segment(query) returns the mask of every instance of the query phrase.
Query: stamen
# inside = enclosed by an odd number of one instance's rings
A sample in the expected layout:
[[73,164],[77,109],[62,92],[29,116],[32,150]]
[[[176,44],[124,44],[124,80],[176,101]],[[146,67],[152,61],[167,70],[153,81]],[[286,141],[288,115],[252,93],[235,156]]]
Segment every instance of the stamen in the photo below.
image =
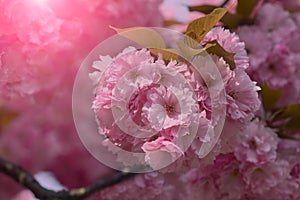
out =
[[168,113],[173,113],[175,110],[174,106],[170,105],[166,105],[165,108]]

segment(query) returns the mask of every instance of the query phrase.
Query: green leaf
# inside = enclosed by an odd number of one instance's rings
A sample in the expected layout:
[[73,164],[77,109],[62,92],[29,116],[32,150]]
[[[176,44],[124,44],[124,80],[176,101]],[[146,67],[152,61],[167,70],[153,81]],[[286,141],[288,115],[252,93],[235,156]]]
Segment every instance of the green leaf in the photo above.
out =
[[153,55],[158,56],[160,54],[161,54],[163,59],[168,62],[171,62],[169,61],[174,60],[179,61],[179,53],[174,49],[163,49],[149,48],[149,50]]
[[175,20],[164,20],[163,22],[163,26],[166,27],[175,25],[179,25],[183,23],[180,22]]
[[300,104],[293,104],[283,108],[279,109],[280,114],[279,115],[277,119],[278,120],[287,119],[288,121],[283,124],[282,127],[284,130],[289,131],[300,132]]
[[180,50],[180,51],[185,59],[188,60],[192,57],[196,55],[198,55],[202,53],[206,52],[207,48],[214,46],[216,44],[209,44],[204,47],[199,49],[195,49],[190,47],[186,44],[183,42],[177,42],[177,45]]
[[[227,12],[224,16],[220,21],[227,27],[232,30],[237,28],[240,24],[247,24],[252,23],[252,20],[249,18],[257,2],[255,3],[256,0],[243,0],[243,2],[240,2],[239,5],[239,12],[238,12],[234,14],[230,13]],[[196,11],[201,12],[205,14],[208,14],[218,7],[219,6],[207,5],[203,5],[199,6],[193,6],[189,7],[189,10],[192,11]]]
[[[216,8],[209,14],[203,17],[197,19],[191,22],[188,26],[185,34],[188,36],[185,41],[189,46],[193,48],[197,46],[197,43],[200,43],[208,32],[215,26],[226,13],[228,11],[224,8]],[[191,40],[193,40],[196,42],[191,42]]]
[[300,117],[295,117],[291,118],[284,126],[284,129],[290,131],[296,132],[300,132]]
[[250,16],[253,10],[259,1],[260,0],[238,0],[237,13],[246,18]]
[[292,104],[285,108],[282,114],[282,117],[296,117],[300,118],[300,104]]
[[268,86],[266,81],[262,87],[261,93],[262,99],[262,104],[265,111],[269,111],[273,109],[281,97],[282,95],[282,91],[280,90],[272,89]]
[[229,52],[224,49],[216,40],[212,40],[214,41],[209,42],[204,46],[206,50],[208,53],[216,55],[223,58],[229,65],[231,70],[234,70],[236,66],[235,64],[234,57],[235,53]]
[[210,5],[202,5],[198,6],[192,6],[188,7],[189,9],[189,11],[196,11],[201,12],[205,14],[207,14],[211,13],[214,9],[218,8],[218,6]]
[[110,26],[110,28],[114,30],[120,35],[141,45],[147,48],[154,48],[161,49],[165,49],[166,47],[165,43],[161,35],[153,29],[144,27],[140,27],[126,28],[123,29],[117,28]]
[[222,19],[221,21],[223,22],[225,26],[232,30],[237,28],[240,24],[242,24],[243,21],[246,21],[242,16],[238,14],[234,14],[226,13],[226,14]]

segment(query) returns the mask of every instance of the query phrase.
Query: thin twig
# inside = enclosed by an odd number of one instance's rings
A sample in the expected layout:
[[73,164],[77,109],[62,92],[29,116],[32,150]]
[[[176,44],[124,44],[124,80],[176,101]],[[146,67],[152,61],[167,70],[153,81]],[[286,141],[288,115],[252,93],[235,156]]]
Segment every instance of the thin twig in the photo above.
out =
[[131,173],[119,172],[113,175],[106,178],[100,180],[86,187],[76,189],[56,191],[46,189],[28,172],[22,168],[0,157],[0,171],[12,178],[17,182],[22,185],[28,189],[34,194],[36,198],[43,200],[80,200],[85,198],[108,187],[116,184],[133,176],[135,174]]

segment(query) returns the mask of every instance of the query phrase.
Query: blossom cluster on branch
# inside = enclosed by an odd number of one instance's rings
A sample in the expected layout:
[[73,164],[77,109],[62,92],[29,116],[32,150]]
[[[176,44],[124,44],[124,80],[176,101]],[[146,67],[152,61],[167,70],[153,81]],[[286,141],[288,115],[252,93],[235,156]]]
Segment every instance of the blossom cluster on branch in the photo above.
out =
[[[300,81],[300,1],[288,0],[239,0],[219,1],[193,0],[189,1],[129,0],[114,1],[76,0],[70,5],[68,1],[2,0],[0,6],[0,156],[19,164],[31,172],[51,171],[58,181],[54,183],[62,189],[68,189],[85,185],[114,172],[109,167],[124,171],[145,172],[106,188],[87,198],[93,200],[171,199],[260,200],[300,200]],[[93,115],[96,135],[101,141],[99,148],[106,150],[118,167],[104,165],[98,162],[85,150],[76,133],[90,135],[75,128],[72,115],[71,100],[75,75],[80,76],[86,66],[88,73],[84,74],[93,87],[92,100],[89,105],[90,111]],[[114,53],[103,53],[106,49],[97,54],[90,65],[80,64],[88,54],[100,42],[112,35],[117,32],[116,40],[132,44],[122,48],[123,43],[114,43],[111,47]],[[19,189],[0,173],[0,198],[8,198]],[[14,198],[24,200],[34,198],[30,191],[23,191]],[[91,124],[82,121],[86,128]],[[162,30],[163,23],[169,31]]]

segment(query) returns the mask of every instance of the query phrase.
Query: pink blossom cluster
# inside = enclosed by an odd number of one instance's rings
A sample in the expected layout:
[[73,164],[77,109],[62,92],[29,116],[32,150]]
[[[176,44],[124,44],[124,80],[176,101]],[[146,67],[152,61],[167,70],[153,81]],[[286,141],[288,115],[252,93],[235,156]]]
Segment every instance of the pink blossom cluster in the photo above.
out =
[[[233,136],[229,134],[226,143],[230,148],[229,152],[224,151],[217,155],[212,163],[191,170],[184,174],[179,175],[180,179],[186,186],[185,193],[188,199],[237,199],[278,200],[286,199],[295,200],[300,198],[299,185],[299,150],[300,145],[298,141],[279,138],[277,134],[278,129],[270,128],[262,119],[255,119],[250,121],[239,131],[232,126],[224,127],[223,135],[224,137],[228,129],[236,134]],[[250,59],[250,63],[246,70],[250,77],[261,85],[267,82],[271,88],[280,89],[283,91],[283,97],[279,105],[284,106],[295,103],[299,103],[299,49],[297,45],[299,42],[299,17],[298,13],[291,14],[280,6],[275,4],[264,4],[258,11],[254,25],[243,26],[238,29],[238,33],[245,46]],[[220,37],[219,42],[224,48],[230,52],[235,52],[229,49],[222,42],[224,38]],[[264,119],[264,114],[262,110],[257,114],[262,114]]]
[[282,8],[280,5],[267,3],[262,6],[257,15],[254,25],[240,27],[239,34],[240,38],[245,42],[249,57],[250,57],[250,67],[247,72],[249,73],[251,77],[262,85],[265,81],[272,89],[279,89],[283,91],[283,96],[287,96],[290,98],[283,98],[278,105],[285,106],[292,103],[299,103],[300,99],[300,76],[298,67],[300,63],[300,51],[299,47],[300,33],[299,25],[300,15],[297,13],[292,14]]
[[[197,149],[205,139],[200,135],[194,140],[190,148],[174,163],[166,169],[162,170],[166,189],[157,196],[149,196],[144,192],[146,199],[165,199],[167,195],[171,195],[169,188],[176,191],[176,196],[168,196],[169,199],[246,199],[269,200],[300,199],[299,184],[300,161],[298,157],[300,150],[299,142],[286,139],[279,138],[275,129],[271,128],[262,120],[254,116],[260,107],[260,102],[257,92],[259,88],[251,79],[257,80],[261,85],[265,80],[273,87],[289,91],[295,95],[299,95],[298,91],[293,88],[298,88],[297,59],[298,55],[297,42],[298,34],[297,30],[299,17],[295,14],[290,14],[277,5],[265,4],[259,11],[254,25],[241,27],[239,31],[240,38],[234,33],[219,27],[212,29],[203,40],[202,45],[210,41],[216,40],[226,51],[235,53],[234,58],[237,67],[232,71],[225,60],[216,56],[212,56],[221,74],[226,92],[227,107],[225,124],[219,141],[208,155],[204,158],[197,157]],[[210,124],[210,100],[199,76],[195,75],[193,70],[187,70],[185,78],[192,84],[199,104],[199,110],[205,113],[206,119],[202,122]],[[131,184],[119,185],[118,189],[107,190],[119,192],[108,195],[105,190],[96,195],[99,199],[120,198],[124,195],[120,191],[132,190],[132,187],[139,188],[137,182],[131,181]],[[150,142],[146,141],[139,141],[141,147],[148,143],[151,144],[151,148],[161,148],[168,151],[162,144],[161,132],[158,137],[152,138]],[[148,88],[140,91],[142,101],[134,106],[141,108],[141,112],[134,112],[146,117],[150,115],[143,115],[143,107],[148,105],[147,100]],[[99,117],[99,103],[95,108],[95,103],[99,102],[103,103],[102,98],[98,99],[98,94],[101,83],[95,89],[96,98],[93,104],[100,128],[104,128]],[[107,64],[103,73],[110,73],[111,69],[121,70],[117,68],[118,59],[124,58],[120,55],[115,58],[111,58],[111,63]],[[270,70],[267,74],[263,68],[271,62],[282,71]],[[131,57],[133,52],[123,64],[130,68],[130,62],[135,61]],[[109,101],[113,93],[113,87],[105,91]],[[148,57],[153,65],[163,62],[160,60],[152,60]],[[136,49],[132,51],[136,54],[148,51]],[[289,98],[285,105],[298,102]],[[139,179],[149,180],[143,175],[138,175]],[[123,134],[115,135],[111,137],[115,140]],[[111,109],[101,106],[102,111]],[[151,179],[153,183],[159,186],[155,179]],[[280,65],[283,61],[291,65]],[[170,63],[166,67],[175,68]],[[286,97],[292,97],[289,92]],[[170,188],[166,183],[172,183]],[[111,132],[106,130],[105,134]],[[111,105],[110,102],[104,105]],[[172,152],[171,147],[168,152]]]
[[[72,91],[75,75],[82,61],[94,46],[115,33],[109,27],[109,25],[117,27],[142,26],[161,26],[162,19],[159,10],[160,0],[150,0],[145,1],[135,0],[128,2],[127,0],[115,1],[73,0],[75,1],[59,0],[0,0],[0,109],[4,108],[12,112],[17,113],[17,117],[8,124],[0,128],[0,156],[22,166],[33,174],[42,170],[49,170],[67,187],[79,187],[89,183],[111,172],[111,170],[97,161],[89,154],[80,141],[77,135],[72,116]],[[0,173],[0,199],[7,199],[19,189],[16,184],[4,175]]]
[[[257,92],[260,88],[249,77],[245,71],[249,65],[244,44],[239,39],[237,35],[218,26],[208,33],[201,44],[216,40],[228,51],[235,53],[234,60],[237,66],[233,71],[222,57],[211,56],[220,73],[226,94],[226,102],[212,102],[207,84],[197,71],[188,63],[173,61],[166,63],[161,56],[157,58],[153,57],[148,49],[139,49],[132,47],[127,48],[115,57],[105,56],[100,56],[100,60],[94,62],[93,67],[95,71],[90,75],[95,85],[95,96],[93,107],[99,127],[99,133],[105,137],[104,144],[121,158],[122,150],[133,152],[145,152],[144,162],[154,169],[163,169],[162,163],[169,162],[162,171],[173,172],[180,171],[199,166],[203,162],[211,161],[220,153],[233,150],[233,144],[226,144],[230,142],[227,137],[239,137],[240,132],[253,116],[255,112],[259,109],[260,103]],[[217,137],[214,133],[214,128],[217,123],[212,120],[212,110],[215,104],[226,103],[226,120],[224,132],[214,149],[205,159],[201,159],[201,148],[203,144],[208,143]],[[183,149],[182,142],[192,137],[191,130],[195,122],[198,126],[189,148]],[[132,159],[124,161],[126,166],[137,164]],[[118,151],[111,146],[118,146]],[[238,131],[232,134],[233,129]],[[211,83],[215,78],[210,78]]]
[[278,200],[287,199],[296,200],[300,198],[299,187],[299,156],[300,148],[299,143],[288,140],[279,140],[274,131],[258,120],[254,120],[247,125],[242,133],[237,135],[243,137],[236,145],[233,151],[229,153],[219,153],[211,164],[203,164],[195,168],[182,172],[165,173],[159,175],[155,172],[137,176],[133,179],[98,193],[89,199],[114,199],[118,198],[127,199],[139,199],[133,193],[137,193],[145,199],[186,199],[190,200],[199,199],[216,199],[241,200],[245,199],[270,200]]
[[[258,7],[254,24],[240,26],[235,33],[219,26],[213,28],[199,44],[203,45],[216,40],[226,52],[234,53],[235,69],[228,63],[226,58],[215,55],[210,55],[220,75],[225,95],[225,101],[214,101],[209,89],[214,85],[215,76],[202,77],[193,64],[182,59],[168,61],[161,55],[155,55],[147,48],[128,47],[115,56],[101,55],[92,65],[94,72],[89,75],[94,84],[94,97],[91,107],[94,112],[99,135],[105,139],[102,144],[110,151],[126,166],[142,164],[148,165],[155,171],[142,174],[103,190],[87,199],[93,200],[110,199],[132,200],[136,199],[155,200],[165,199],[182,200],[206,199],[221,200],[300,200],[300,142],[289,138],[283,139],[276,129],[263,120],[270,115],[262,110],[259,92],[265,81],[271,88],[283,90],[283,97],[277,106],[285,106],[300,102],[299,72],[300,58],[299,37],[300,15],[296,12],[290,12],[284,9],[298,10],[297,1],[270,0]],[[43,170],[51,171],[59,182],[48,176],[41,179],[61,188],[81,187],[113,171],[99,163],[87,153],[76,134],[71,111],[71,93],[75,74],[85,55],[99,42],[111,35],[108,25],[119,27],[136,26],[160,26],[162,20],[159,10],[160,1],[122,0],[116,1],[74,0],[71,7],[68,1],[0,0],[0,105],[19,114],[9,125],[0,128],[0,156],[19,164],[33,173]],[[14,192],[21,189],[12,187],[13,183],[0,174],[0,199],[7,199],[9,190]],[[225,105],[225,123],[219,138],[214,134],[223,113],[213,111],[220,105]],[[160,9],[170,8],[164,15],[170,19],[177,18],[178,11],[166,1]],[[193,5],[210,3],[219,5],[224,1],[186,1],[176,0],[177,4]],[[30,191],[23,191],[14,197],[25,200],[34,199]],[[144,155],[141,157],[124,158],[124,151]],[[216,141],[206,155],[204,146]],[[235,0],[226,6],[235,10],[236,4]],[[193,15],[187,12],[187,18],[179,19],[184,23]]]
[[[96,44],[113,34],[113,30],[109,30],[109,25],[118,27],[137,26],[159,26],[162,20],[158,10],[161,0],[153,0],[145,2],[141,1],[132,1],[129,6],[126,1],[121,1],[115,2],[86,0],[82,1],[74,1],[71,6],[68,1],[27,0],[23,1],[19,0],[2,0],[0,7],[0,14],[1,26],[0,30],[1,46],[1,84],[1,98],[8,98],[32,95],[38,92],[53,88],[66,80],[63,80],[76,70],[84,57]],[[148,12],[144,12],[144,7],[147,7]],[[143,12],[143,17],[139,15]]]

